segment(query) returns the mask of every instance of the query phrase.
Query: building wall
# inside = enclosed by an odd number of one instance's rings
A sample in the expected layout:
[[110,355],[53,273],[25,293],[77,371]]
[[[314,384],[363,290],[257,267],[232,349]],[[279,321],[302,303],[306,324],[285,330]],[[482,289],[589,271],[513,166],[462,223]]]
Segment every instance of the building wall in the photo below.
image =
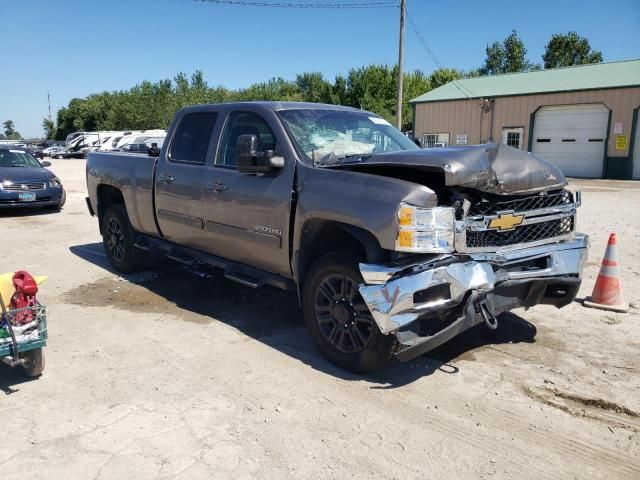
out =
[[414,131],[418,139],[425,133],[450,133],[450,145],[455,145],[456,134],[468,134],[468,144],[483,143],[490,140],[501,141],[502,127],[524,127],[523,147],[527,148],[531,131],[530,116],[543,106],[594,103],[603,103],[611,112],[611,122],[607,150],[608,161],[615,163],[628,160],[631,154],[629,150],[630,142],[625,150],[616,150],[613,126],[618,122],[623,122],[623,131],[631,140],[633,111],[640,106],[640,87],[621,88],[503,97],[495,98],[492,111],[482,113],[481,108],[482,100],[475,99],[420,103],[415,105],[415,122]]

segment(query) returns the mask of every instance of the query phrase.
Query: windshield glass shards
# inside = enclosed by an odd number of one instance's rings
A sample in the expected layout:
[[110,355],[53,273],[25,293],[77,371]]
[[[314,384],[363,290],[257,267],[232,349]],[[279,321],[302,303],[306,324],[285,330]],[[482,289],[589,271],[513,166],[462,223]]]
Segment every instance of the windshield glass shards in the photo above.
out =
[[339,110],[305,109],[296,109],[279,112],[286,123],[300,150],[314,166],[322,167],[342,163],[359,161],[363,158],[374,154],[404,150],[414,150],[419,148],[413,142],[385,120],[365,112]]

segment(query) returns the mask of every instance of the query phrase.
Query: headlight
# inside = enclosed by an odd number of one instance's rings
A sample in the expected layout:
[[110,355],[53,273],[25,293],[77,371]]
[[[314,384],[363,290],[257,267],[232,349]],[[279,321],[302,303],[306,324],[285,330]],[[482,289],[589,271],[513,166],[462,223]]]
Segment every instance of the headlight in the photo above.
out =
[[13,184],[13,182],[12,182],[8,180],[4,181],[0,181],[0,190],[2,190],[5,186],[9,186]]
[[448,253],[454,251],[454,242],[455,220],[454,209],[449,207],[422,208],[402,203],[398,211],[398,234],[396,242],[396,251],[428,253]]
[[63,186],[58,178],[52,178],[49,182],[49,187],[52,188],[60,188]]

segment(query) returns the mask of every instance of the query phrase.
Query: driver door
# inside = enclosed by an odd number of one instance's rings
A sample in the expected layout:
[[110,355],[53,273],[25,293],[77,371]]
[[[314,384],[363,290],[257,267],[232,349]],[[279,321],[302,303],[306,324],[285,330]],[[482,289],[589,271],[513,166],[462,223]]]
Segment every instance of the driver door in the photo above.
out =
[[231,260],[283,275],[290,275],[288,244],[289,223],[294,175],[294,158],[286,158],[284,167],[267,174],[246,174],[238,172],[236,165],[236,145],[238,137],[245,134],[257,135],[261,149],[279,150],[278,145],[284,134],[275,123],[271,123],[257,113],[249,111],[233,111],[228,114],[213,167],[209,169],[204,205],[205,227],[212,253]]

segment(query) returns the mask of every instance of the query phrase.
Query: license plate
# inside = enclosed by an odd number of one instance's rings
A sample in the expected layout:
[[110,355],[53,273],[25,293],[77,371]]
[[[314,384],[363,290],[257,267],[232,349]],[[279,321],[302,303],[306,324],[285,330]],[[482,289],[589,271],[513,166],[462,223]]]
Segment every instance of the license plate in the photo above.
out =
[[32,192],[22,192],[24,193],[19,193],[18,197],[19,201],[29,202],[36,201],[36,194]]

